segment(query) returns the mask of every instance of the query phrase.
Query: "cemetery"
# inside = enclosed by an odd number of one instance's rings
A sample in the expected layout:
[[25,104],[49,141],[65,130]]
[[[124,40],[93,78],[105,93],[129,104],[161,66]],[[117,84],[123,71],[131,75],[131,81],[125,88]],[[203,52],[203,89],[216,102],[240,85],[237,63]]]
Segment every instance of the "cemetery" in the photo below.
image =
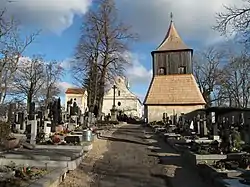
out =
[[83,121],[83,115],[76,103],[71,100],[68,103],[67,110],[63,113],[60,104],[60,97],[49,103],[46,110],[37,110],[34,103],[31,104],[29,112],[25,112],[18,110],[15,105],[11,104],[7,113],[8,113],[6,121],[2,120],[0,127],[1,150],[0,153],[0,175],[1,177],[0,186],[37,186],[46,183],[46,186],[58,185],[65,177],[67,172],[75,169],[80,163],[85,156],[92,148],[92,143],[96,136],[94,132],[95,118],[93,114],[89,114],[90,118],[86,118]]
[[244,109],[224,107],[211,107],[209,108],[196,110],[192,112],[178,116],[177,115],[168,117],[164,112],[162,121],[155,121],[148,124],[153,130],[178,152],[180,152],[183,158],[191,167],[195,168],[200,175],[214,186],[224,187],[237,185],[238,186],[250,185],[249,171],[250,161],[249,138],[249,115],[250,109]]

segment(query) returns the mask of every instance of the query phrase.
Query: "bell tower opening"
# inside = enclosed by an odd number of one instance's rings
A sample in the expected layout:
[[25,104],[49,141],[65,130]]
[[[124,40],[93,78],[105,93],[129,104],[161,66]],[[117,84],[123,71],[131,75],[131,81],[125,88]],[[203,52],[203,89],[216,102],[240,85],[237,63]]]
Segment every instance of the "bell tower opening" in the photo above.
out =
[[160,67],[158,71],[158,75],[166,75],[166,68],[164,67]]
[[187,66],[180,66],[178,69],[178,74],[187,74],[186,67]]

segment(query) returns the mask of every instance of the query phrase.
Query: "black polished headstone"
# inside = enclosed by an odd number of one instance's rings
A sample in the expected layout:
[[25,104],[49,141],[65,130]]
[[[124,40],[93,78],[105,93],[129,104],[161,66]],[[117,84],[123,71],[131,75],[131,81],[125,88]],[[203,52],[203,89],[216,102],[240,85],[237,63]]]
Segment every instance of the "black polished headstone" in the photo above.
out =
[[94,111],[93,112],[95,116],[96,117],[97,117],[99,109],[97,105],[94,106]]
[[29,106],[29,112],[28,119],[30,120],[34,120],[35,108],[35,102],[31,102]]
[[23,130],[24,128],[24,113],[23,112],[19,112],[18,115],[18,122],[20,125],[20,129]]
[[14,123],[15,121],[15,113],[14,113],[16,109],[16,104],[15,103],[11,103],[9,106],[8,111],[8,122],[10,123]]
[[58,124],[61,124],[63,120],[62,119],[62,112],[61,101],[60,96],[57,101],[57,105],[58,115]]

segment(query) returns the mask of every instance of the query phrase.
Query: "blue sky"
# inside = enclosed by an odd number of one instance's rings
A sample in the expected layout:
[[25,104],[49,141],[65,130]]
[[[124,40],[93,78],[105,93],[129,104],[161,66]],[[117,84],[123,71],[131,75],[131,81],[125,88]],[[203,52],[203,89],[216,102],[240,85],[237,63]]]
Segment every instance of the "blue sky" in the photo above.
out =
[[[143,99],[146,93],[151,77],[151,69],[152,65],[150,52],[158,46],[166,34],[169,25],[170,17],[170,12],[174,12],[174,22],[179,33],[187,45],[195,49],[196,51],[223,41],[219,34],[210,28],[215,22],[215,13],[223,9],[222,4],[226,4],[230,5],[235,4],[239,5],[243,2],[240,0],[212,0],[208,1],[192,0],[116,0],[120,18],[126,23],[132,26],[133,30],[138,33],[140,38],[138,42],[132,45],[129,52],[132,66],[128,68],[128,78],[133,92]],[[35,29],[42,29],[43,31],[32,45],[27,50],[24,55],[29,56],[36,54],[43,54],[47,60],[57,60],[63,62],[66,68],[70,66],[69,59],[73,56],[75,47],[79,37],[82,18],[91,6],[92,0],[16,0],[16,3],[7,4],[5,0],[1,0],[0,6],[8,9],[10,14],[13,14],[20,19],[24,29],[21,31],[25,34]],[[73,83],[72,77],[68,69],[60,84],[63,93],[65,89]]]

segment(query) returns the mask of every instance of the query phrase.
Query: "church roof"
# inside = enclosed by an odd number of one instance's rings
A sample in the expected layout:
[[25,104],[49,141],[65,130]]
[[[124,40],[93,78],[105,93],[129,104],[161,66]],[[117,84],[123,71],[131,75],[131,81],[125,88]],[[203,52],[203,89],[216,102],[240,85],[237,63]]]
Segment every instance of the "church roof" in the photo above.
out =
[[85,89],[81,88],[68,88],[65,93],[68,94],[84,94],[85,93]]
[[171,21],[168,31],[164,39],[161,44],[160,44],[156,50],[157,51],[166,51],[183,50],[187,50],[187,49],[191,50],[183,41],[179,35],[174,25],[173,21]]
[[161,105],[168,104],[172,105],[199,104],[205,104],[205,101],[199,89],[195,79],[193,75],[191,74],[183,74],[179,75],[167,75],[155,76],[152,81],[147,94],[145,98],[144,104],[149,105]]

